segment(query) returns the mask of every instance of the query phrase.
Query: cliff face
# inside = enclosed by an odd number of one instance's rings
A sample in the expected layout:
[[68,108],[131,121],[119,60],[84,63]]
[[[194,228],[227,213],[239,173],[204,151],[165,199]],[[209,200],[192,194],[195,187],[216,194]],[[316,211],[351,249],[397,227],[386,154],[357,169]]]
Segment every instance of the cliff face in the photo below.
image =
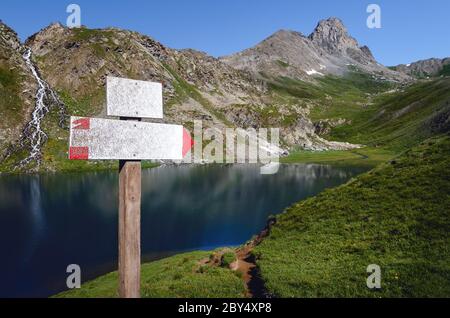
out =
[[0,119],[0,157],[4,153],[10,144],[20,137],[22,128],[29,119],[33,107],[34,99],[34,94],[37,86],[30,71],[26,65],[25,61],[22,56],[26,51],[18,39],[17,34],[11,29],[0,21]]
[[402,82],[409,80],[408,76],[389,69],[376,62],[368,46],[359,46],[358,42],[348,34],[347,30],[341,21],[336,18],[331,18],[320,21],[315,29],[308,37],[294,31],[280,30],[254,47],[235,54],[221,58],[224,62],[237,68],[250,71],[256,74],[262,73],[274,76],[285,76],[308,80],[313,77],[322,76],[326,74],[343,75],[353,68],[357,68],[382,80],[389,80]]

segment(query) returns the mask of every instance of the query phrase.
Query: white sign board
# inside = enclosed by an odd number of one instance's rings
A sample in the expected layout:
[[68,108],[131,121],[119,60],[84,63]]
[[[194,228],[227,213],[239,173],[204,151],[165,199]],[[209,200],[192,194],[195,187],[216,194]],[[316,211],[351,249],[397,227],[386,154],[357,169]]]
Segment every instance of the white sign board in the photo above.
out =
[[180,125],[174,125],[142,122],[80,117],[71,117],[70,126],[69,159],[74,160],[141,160],[154,159],[181,160],[194,144],[189,133]]
[[163,118],[163,108],[162,87],[161,83],[133,80],[114,77],[107,77],[107,115],[112,116],[128,117],[147,118]]

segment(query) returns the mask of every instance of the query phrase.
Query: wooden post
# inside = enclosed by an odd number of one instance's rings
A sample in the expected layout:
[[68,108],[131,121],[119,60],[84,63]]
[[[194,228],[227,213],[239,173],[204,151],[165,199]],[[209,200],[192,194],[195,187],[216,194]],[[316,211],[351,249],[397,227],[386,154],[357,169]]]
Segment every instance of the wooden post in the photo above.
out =
[[135,161],[121,160],[119,170],[119,267],[119,296],[123,298],[140,298],[140,263],[141,259],[140,246],[140,216],[141,194],[141,161]]
[[[140,244],[141,214],[141,161],[121,160],[119,162],[119,265],[119,296],[122,298],[140,298],[140,280],[141,258]],[[132,120],[129,118],[121,118],[121,120]]]

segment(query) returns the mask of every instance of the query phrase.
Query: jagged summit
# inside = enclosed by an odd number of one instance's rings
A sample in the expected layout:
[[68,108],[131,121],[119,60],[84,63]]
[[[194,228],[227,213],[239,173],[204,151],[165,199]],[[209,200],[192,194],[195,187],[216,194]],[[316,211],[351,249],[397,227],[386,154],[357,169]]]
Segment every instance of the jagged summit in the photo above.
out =
[[325,20],[321,20],[318,24],[315,29],[308,37],[312,42],[328,52],[332,54],[337,52],[341,53],[345,51],[348,47],[353,48],[358,48],[359,46],[358,42],[348,34],[348,32],[341,20],[337,18],[333,17]]
[[316,76],[322,76],[327,74],[342,75],[352,69],[356,68],[382,79],[397,81],[403,81],[408,80],[408,76],[391,70],[377,63],[368,47],[359,45],[357,41],[350,35],[340,19],[332,17],[319,22],[314,30],[308,37],[299,32],[288,30],[279,30],[255,46],[238,53],[220,58],[226,63],[238,69],[247,70],[255,74],[262,74],[273,76],[284,76],[302,79],[309,79]]

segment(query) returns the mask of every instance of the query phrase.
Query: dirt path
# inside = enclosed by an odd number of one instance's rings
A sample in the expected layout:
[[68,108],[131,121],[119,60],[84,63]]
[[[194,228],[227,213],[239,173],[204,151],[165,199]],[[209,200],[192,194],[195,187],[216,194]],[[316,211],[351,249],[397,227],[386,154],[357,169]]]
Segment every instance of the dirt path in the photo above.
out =
[[[234,271],[240,272],[246,287],[246,296],[252,298],[271,298],[272,296],[266,289],[258,267],[257,268],[255,256],[252,252],[255,246],[257,246],[269,233],[271,228],[276,222],[275,218],[269,219],[265,228],[255,238],[243,245],[235,249],[226,248],[216,251],[208,258],[203,259],[199,261],[199,266],[227,266]],[[224,264],[223,259],[224,254],[231,252],[235,253],[236,260],[228,265],[230,266]]]
[[260,275],[259,270],[256,265],[255,258],[253,254],[251,253],[254,245],[248,244],[236,250],[236,254],[237,260],[230,265],[230,269],[238,271],[242,273],[242,278],[246,286],[247,292],[247,297],[254,298],[267,298],[268,294],[265,288],[264,283]]
[[[266,289],[258,267],[256,265],[256,259],[252,252],[253,248],[259,244],[269,233],[271,227],[275,224],[276,220],[274,217],[268,220],[265,229],[258,234],[255,238],[243,245],[235,249],[225,248],[219,250],[213,253],[210,257],[203,259],[198,262],[198,266],[221,266],[223,267],[228,266],[230,270],[240,272],[246,287],[246,296],[252,298],[269,298],[273,297]],[[235,261],[228,265],[224,265],[223,258],[224,254],[234,252],[236,257]]]

